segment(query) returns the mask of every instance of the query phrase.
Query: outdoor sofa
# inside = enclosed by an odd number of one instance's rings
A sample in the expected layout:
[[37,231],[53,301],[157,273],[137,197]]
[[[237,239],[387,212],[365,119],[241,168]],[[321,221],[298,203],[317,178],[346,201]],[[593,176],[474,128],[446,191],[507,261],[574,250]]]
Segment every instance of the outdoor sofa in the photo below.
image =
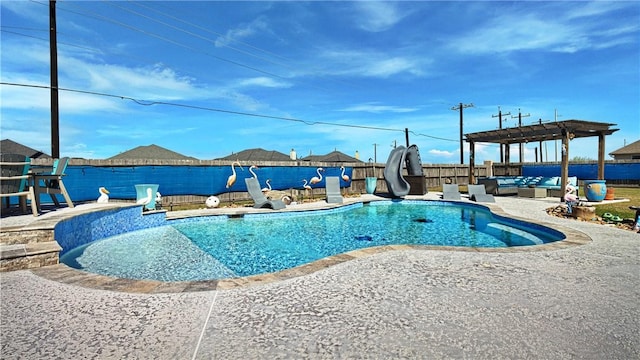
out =
[[[500,195],[518,195],[518,188],[543,188],[547,190],[547,196],[554,197],[562,196],[564,193],[561,189],[561,179],[559,176],[553,177],[545,177],[539,176],[535,177],[529,176],[502,176],[498,177],[479,178],[476,184],[484,184],[487,194]],[[568,178],[568,184],[573,185],[577,190],[578,186],[578,178],[574,176]]]

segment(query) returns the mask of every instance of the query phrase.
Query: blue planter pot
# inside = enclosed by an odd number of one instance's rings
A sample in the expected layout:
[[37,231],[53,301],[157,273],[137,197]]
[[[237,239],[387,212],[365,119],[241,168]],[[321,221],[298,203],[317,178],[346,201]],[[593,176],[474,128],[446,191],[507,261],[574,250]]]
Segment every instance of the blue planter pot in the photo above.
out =
[[606,182],[605,180],[584,180],[583,185],[585,195],[588,201],[593,202],[599,202],[603,201],[607,193]]
[[147,210],[155,210],[156,206],[156,194],[159,188],[159,184],[135,184],[136,192],[136,199],[137,203],[145,203],[147,204],[143,207]]
[[365,184],[366,192],[369,194],[374,194],[377,184],[377,178],[375,177],[366,177],[365,180]]

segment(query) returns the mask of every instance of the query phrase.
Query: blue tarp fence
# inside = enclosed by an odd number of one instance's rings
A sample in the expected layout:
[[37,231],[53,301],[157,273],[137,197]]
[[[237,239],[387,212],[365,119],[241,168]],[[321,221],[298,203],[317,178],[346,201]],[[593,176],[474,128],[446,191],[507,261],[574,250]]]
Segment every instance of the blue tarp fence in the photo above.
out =
[[[231,166],[141,166],[119,167],[75,166],[69,165],[65,171],[64,183],[72,200],[81,202],[94,200],[99,197],[98,189],[103,186],[110,192],[109,197],[119,199],[136,199],[135,184],[159,184],[159,191],[163,196],[172,195],[197,195],[208,196],[231,192],[243,192],[247,191],[244,179],[252,177],[248,167],[235,167],[237,179],[231,188],[226,188],[227,180],[232,173]],[[274,190],[303,189],[303,179],[310,181],[312,177],[318,177],[317,167],[283,167],[261,167],[252,170],[257,176],[261,187],[267,187],[266,180],[270,178],[270,184]],[[338,167],[323,167],[322,181],[311,186],[315,188],[324,188],[326,176],[339,176],[341,187],[348,187],[349,183],[342,180],[342,170]],[[345,168],[345,175],[352,177],[352,168]],[[42,196],[42,201],[46,202],[48,197]]]
[[[640,182],[640,162],[632,163],[605,163],[604,176],[606,180],[613,181],[624,180],[633,183]],[[561,175],[561,166],[558,164],[538,164],[532,165],[526,164],[522,166],[522,176],[535,176],[552,177]],[[597,163],[580,163],[576,164],[568,164],[568,176],[576,176],[579,180],[598,179],[598,167]]]

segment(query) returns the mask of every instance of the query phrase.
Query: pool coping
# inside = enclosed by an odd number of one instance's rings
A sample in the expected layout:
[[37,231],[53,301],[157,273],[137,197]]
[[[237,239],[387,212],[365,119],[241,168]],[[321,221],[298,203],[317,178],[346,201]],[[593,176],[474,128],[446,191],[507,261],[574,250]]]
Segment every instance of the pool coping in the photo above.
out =
[[[393,251],[421,251],[428,250],[485,253],[520,253],[559,250],[586,244],[593,240],[584,233],[564,226],[547,222],[535,222],[535,224],[542,225],[561,232],[565,235],[565,239],[547,244],[526,246],[499,248],[445,246],[433,245],[387,245],[365,248],[334,255],[278,272],[262,274],[233,278],[192,281],[168,282],[153,280],[139,280],[113,277],[91,273],[72,268],[64,264],[53,265],[29,270],[36,275],[54,281],[66,284],[101,290],[143,294],[172,293],[225,290],[271,283],[308,275],[332,266],[356,259]],[[485,207],[494,214],[505,217],[530,223],[532,220],[506,213],[498,204],[472,202],[465,199],[461,201],[447,201],[452,203],[473,204]],[[379,200],[390,200],[386,198],[358,198],[337,206],[320,202],[315,207],[303,211],[332,208],[349,205],[359,202],[364,203]],[[423,197],[405,199],[412,200],[434,201]],[[179,218],[200,216],[195,211],[192,215],[184,216],[180,214]],[[255,212],[244,208],[242,212],[249,213]]]

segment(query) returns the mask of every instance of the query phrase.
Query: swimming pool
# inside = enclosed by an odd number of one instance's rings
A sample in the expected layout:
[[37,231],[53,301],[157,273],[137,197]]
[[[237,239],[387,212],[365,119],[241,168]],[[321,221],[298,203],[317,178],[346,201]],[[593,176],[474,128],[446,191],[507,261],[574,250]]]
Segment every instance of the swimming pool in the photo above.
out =
[[359,203],[329,210],[252,214],[237,218],[226,216],[212,216],[168,221],[169,225],[140,230],[96,241],[69,251],[61,257],[61,261],[71,267],[94,273],[132,279],[151,279],[165,281],[188,281],[231,278],[280,271],[333,255],[374,246],[403,244],[478,247],[501,247],[538,245],[564,239],[562,232],[538,225],[495,215],[482,206],[434,201],[376,201],[365,204]]

